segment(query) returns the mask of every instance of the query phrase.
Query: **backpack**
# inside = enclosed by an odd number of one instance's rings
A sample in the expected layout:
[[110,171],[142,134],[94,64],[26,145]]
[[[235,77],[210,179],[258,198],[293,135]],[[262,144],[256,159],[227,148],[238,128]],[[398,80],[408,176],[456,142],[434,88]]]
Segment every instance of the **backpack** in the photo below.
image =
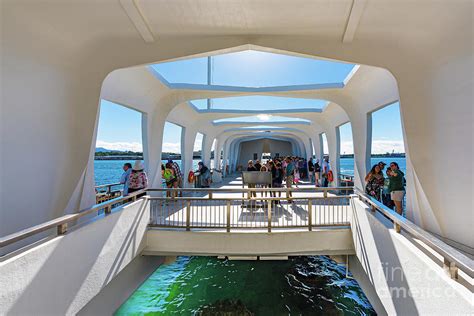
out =
[[173,179],[174,177],[172,171],[169,169],[165,169],[163,173],[163,178],[167,181],[169,181]]
[[327,176],[329,182],[333,182],[334,178],[332,170],[329,170]]

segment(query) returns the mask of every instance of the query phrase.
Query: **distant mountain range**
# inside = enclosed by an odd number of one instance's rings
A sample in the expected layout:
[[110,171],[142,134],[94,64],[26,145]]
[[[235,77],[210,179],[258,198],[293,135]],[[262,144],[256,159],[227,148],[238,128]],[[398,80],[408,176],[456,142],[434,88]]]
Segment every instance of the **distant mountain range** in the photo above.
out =
[[122,152],[120,151],[112,150],[101,147],[96,147],[95,152]]

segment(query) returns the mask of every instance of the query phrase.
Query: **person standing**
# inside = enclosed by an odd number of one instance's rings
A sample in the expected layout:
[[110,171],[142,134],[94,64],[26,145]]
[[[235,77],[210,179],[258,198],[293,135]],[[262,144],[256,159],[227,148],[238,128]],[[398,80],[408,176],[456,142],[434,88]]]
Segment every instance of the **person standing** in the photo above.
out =
[[313,183],[314,179],[314,165],[311,157],[310,159],[309,157],[307,166],[308,168],[308,178],[310,183]]
[[123,166],[123,170],[124,172],[121,177],[120,182],[122,185],[123,183],[123,196],[127,196],[128,195],[129,187],[129,175],[130,175],[132,171],[132,167],[131,163],[125,163]]
[[[252,160],[249,160],[248,163],[247,171],[258,171],[254,165]],[[248,198],[250,199],[252,197],[256,197],[256,193],[254,190],[253,192],[249,192],[249,194]],[[248,183],[248,188],[254,188],[257,186],[254,184]]]
[[382,199],[382,192],[384,184],[384,177],[379,165],[377,164],[378,165],[374,165],[369,173],[366,177],[366,193],[373,197],[379,201],[383,200]]
[[[169,159],[168,162],[171,163],[173,171],[176,178],[176,187],[179,188],[183,188],[183,175],[178,164],[171,159]],[[182,191],[180,191],[179,194],[180,197],[182,197]]]
[[404,183],[404,173],[399,169],[399,165],[395,162],[390,162],[390,169],[386,171],[389,178],[389,190],[391,198],[395,205],[396,211],[398,214],[402,215],[402,203],[405,192]]
[[133,192],[145,189],[148,185],[148,181],[147,176],[144,170],[143,164],[140,160],[136,160],[132,169],[132,171],[129,176],[129,182],[128,193],[133,193]]
[[319,187],[320,185],[320,179],[321,167],[319,163],[319,159],[317,159],[314,166],[315,184],[316,187]]
[[255,165],[256,171],[260,171],[262,166],[259,160],[256,160]]
[[323,188],[324,187],[328,187],[329,183],[328,176],[329,172],[331,169],[329,160],[329,156],[326,156],[324,159],[322,166]]
[[[272,162],[271,166],[272,180],[272,188],[282,188],[283,177],[283,173],[281,163],[278,161],[275,163]],[[276,198],[276,193],[277,192],[273,191],[271,196]],[[276,200],[278,201],[275,201],[275,204],[280,204],[280,200]],[[281,191],[278,192],[279,196],[280,198],[281,196]]]
[[201,186],[203,188],[209,188],[210,186],[211,180],[211,176],[209,168],[206,166],[204,164],[201,160],[198,164],[198,172],[200,176]]
[[[167,162],[165,168],[163,172],[163,179],[165,180],[166,186],[168,189],[177,188],[177,179],[175,173],[175,171],[171,162]],[[171,191],[167,191],[166,193],[167,197],[171,197],[175,198],[177,195],[177,193],[174,189],[171,195]]]
[[[286,169],[285,173],[286,187],[291,190],[294,179],[295,166],[291,159],[288,156],[286,159]],[[289,198],[289,203],[291,203],[294,201],[290,198],[292,198],[292,193],[291,191],[287,191],[287,198]]]

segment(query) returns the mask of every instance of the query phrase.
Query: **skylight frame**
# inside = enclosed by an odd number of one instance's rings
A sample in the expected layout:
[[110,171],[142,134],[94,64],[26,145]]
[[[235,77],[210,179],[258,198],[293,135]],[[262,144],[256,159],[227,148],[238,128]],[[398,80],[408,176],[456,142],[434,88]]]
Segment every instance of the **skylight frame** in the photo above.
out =
[[[148,70],[166,86],[170,89],[179,89],[217,91],[240,92],[258,93],[296,91],[330,89],[343,89],[358,69],[360,65],[356,64],[346,63],[353,66],[350,72],[341,81],[333,82],[302,84],[279,85],[255,87],[240,85],[239,86],[231,85],[211,84],[209,80],[212,76],[210,76],[211,67],[208,64],[206,77],[208,82],[202,84],[179,82],[170,82],[153,67],[160,64],[152,64],[147,66]],[[254,51],[285,56],[302,58],[310,60],[315,60],[322,61],[321,59],[297,56],[290,54],[286,54],[279,52],[270,52],[257,49],[249,49],[250,51]],[[222,55],[237,53],[243,51],[235,51],[229,53],[219,54],[214,56],[224,56]],[[326,61],[329,62],[342,64],[346,62],[336,61]],[[187,60],[204,57],[193,57],[183,60]],[[206,57],[213,58],[212,54]],[[174,62],[179,62],[179,60]]]
[[[254,116],[245,116],[241,117],[222,118],[211,121],[214,126],[233,125],[240,125],[244,124],[249,125],[260,125],[264,124],[271,125],[276,125],[280,124],[285,125],[311,125],[313,121],[304,118],[282,117],[286,120],[280,120],[274,121],[268,120],[250,121],[246,121],[245,119]],[[258,115],[255,116],[258,117]]]
[[[315,99],[299,98],[282,96],[255,95],[251,94],[247,95],[224,97],[220,97],[208,99],[198,99],[187,101],[187,104],[192,108],[198,113],[223,113],[246,114],[252,115],[265,114],[275,114],[296,113],[322,113],[326,109],[330,102],[331,101],[320,99]],[[285,108],[269,110],[270,109],[242,109],[212,108],[208,108],[212,102],[212,100],[219,99],[233,99],[244,98],[246,97],[262,97],[283,99],[292,100],[302,100],[323,101],[324,104],[320,107],[310,107],[306,106],[291,108]],[[198,107],[194,102],[197,101],[203,101],[207,100],[206,104],[207,108],[203,109]],[[210,104],[209,100],[211,100]]]

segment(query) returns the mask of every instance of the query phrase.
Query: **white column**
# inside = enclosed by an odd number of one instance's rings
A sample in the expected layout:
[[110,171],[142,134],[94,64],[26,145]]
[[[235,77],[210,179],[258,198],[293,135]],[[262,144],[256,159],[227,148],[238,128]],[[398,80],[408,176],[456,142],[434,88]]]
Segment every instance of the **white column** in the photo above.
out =
[[224,148],[223,163],[223,175],[226,176],[227,176],[226,167],[228,164],[227,160],[229,159],[230,144],[230,140],[228,139],[227,139],[224,144]]
[[314,151],[315,158],[320,160],[320,164],[321,162],[322,153],[321,148],[321,140],[320,133],[313,138],[312,139],[315,152]]
[[334,180],[331,186],[338,186],[338,176],[339,172],[338,172],[340,156],[339,153],[339,147],[340,140],[338,131],[336,127],[332,126],[326,130],[326,135],[328,144],[329,154],[331,169],[333,173]]
[[354,185],[361,190],[364,190],[365,185],[365,181],[364,179],[370,167],[372,132],[372,118],[371,113],[356,113],[351,115],[350,114],[354,151]]
[[159,113],[158,108],[154,112],[142,115],[142,136],[143,152],[145,165],[145,169],[147,172],[149,180],[149,187],[156,188],[161,188],[162,184],[161,171],[161,161],[163,137],[164,128],[166,115],[162,115],[165,113]]
[[322,163],[324,156],[324,143],[322,135],[324,133],[320,133],[318,136],[319,142],[319,151],[320,153],[319,158]]
[[207,134],[203,134],[203,138],[202,151],[202,160],[207,167],[210,168],[210,162],[211,150],[212,144],[214,137],[209,137],[211,136]]
[[[195,139],[197,134],[197,130],[196,130],[191,127],[183,127],[182,131],[181,144],[182,171],[186,180],[189,171],[193,170],[193,152]],[[184,186],[189,187],[192,185],[187,182],[188,181],[184,181]]]
[[220,158],[219,160],[220,152],[220,147],[219,138],[216,138],[216,141],[214,149],[214,168],[218,170],[220,169],[219,162],[220,164]]

